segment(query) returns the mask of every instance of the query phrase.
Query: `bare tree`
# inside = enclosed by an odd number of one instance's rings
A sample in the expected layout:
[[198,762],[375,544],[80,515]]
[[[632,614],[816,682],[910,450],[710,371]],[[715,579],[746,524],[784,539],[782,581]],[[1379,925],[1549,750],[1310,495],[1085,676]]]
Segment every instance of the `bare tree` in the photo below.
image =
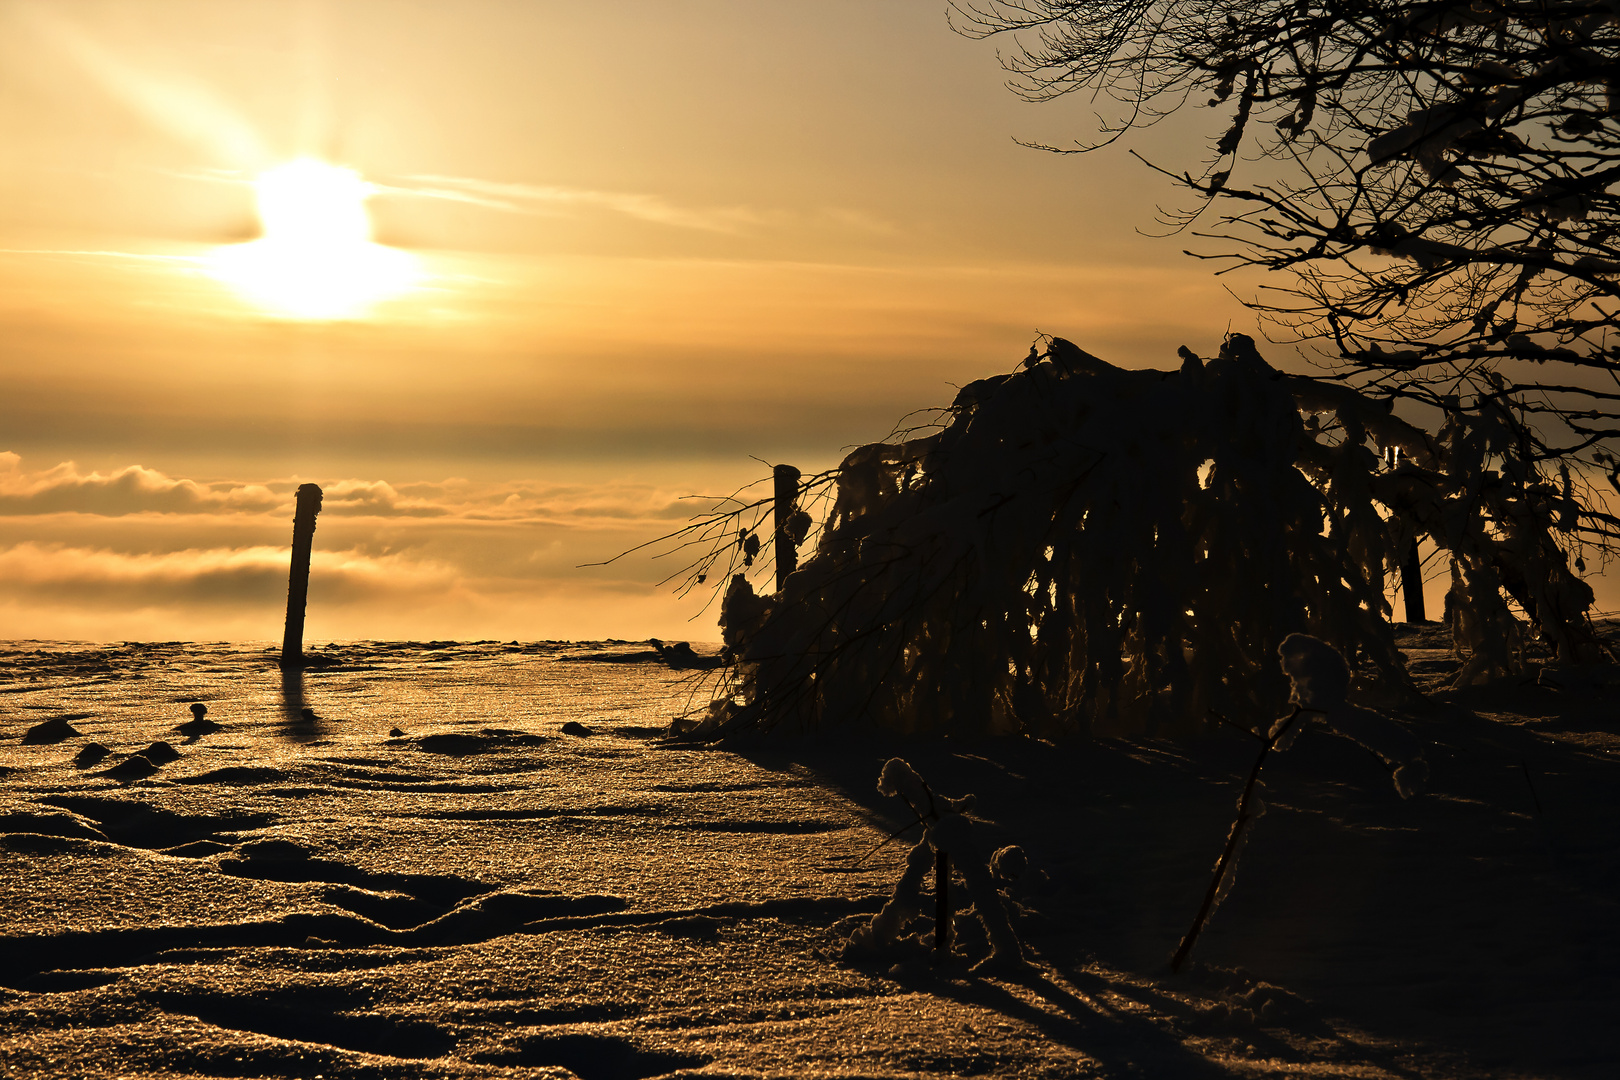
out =
[[[954,8],[954,25],[969,36],[1010,36],[1015,46],[1002,56],[1014,89],[1032,101],[1086,93],[1104,109],[1097,138],[1063,152],[1093,151],[1192,102],[1222,111],[1221,132],[1197,166],[1154,164],[1196,199],[1168,223],[1201,239],[1195,256],[1223,261],[1222,273],[1245,267],[1274,271],[1248,299],[1275,340],[1315,341],[1334,374],[1367,390],[1422,401],[1454,416],[1465,393],[1516,416],[1527,462],[1585,463],[1620,490],[1620,341],[1611,331],[1620,301],[1620,69],[1620,8],[1603,0],[985,0]],[[1587,497],[1576,528],[1601,542],[1620,537],[1617,521]]]

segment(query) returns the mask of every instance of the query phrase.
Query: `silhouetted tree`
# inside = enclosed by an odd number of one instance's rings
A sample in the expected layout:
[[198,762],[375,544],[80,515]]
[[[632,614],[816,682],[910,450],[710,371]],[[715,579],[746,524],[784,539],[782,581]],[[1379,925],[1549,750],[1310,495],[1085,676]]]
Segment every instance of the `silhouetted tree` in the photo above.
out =
[[[1091,151],[1192,102],[1223,110],[1222,131],[1197,169],[1160,169],[1199,198],[1192,209],[1167,221],[1210,242],[1192,255],[1228,261],[1222,271],[1244,267],[1287,272],[1248,300],[1275,339],[1318,342],[1336,374],[1372,391],[1421,400],[1454,417],[1464,394],[1512,413],[1530,467],[1549,459],[1598,466],[1620,490],[1620,336],[1611,333],[1620,300],[1620,65],[1620,6],[1601,0],[987,0],[955,7],[957,29],[972,36],[1011,35],[1016,44],[1003,58],[1015,90],[1034,101],[1080,92],[1117,108],[1101,118],[1099,138],[1063,152]],[[1620,523],[1587,498],[1579,513],[1578,531],[1607,541],[1620,536]]]

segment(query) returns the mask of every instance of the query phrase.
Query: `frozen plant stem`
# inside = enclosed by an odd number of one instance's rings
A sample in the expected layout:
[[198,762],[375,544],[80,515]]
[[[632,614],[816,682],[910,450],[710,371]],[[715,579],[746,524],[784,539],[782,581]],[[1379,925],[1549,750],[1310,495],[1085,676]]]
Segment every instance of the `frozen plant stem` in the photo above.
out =
[[1239,848],[1242,833],[1251,820],[1250,807],[1262,768],[1269,754],[1299,717],[1303,707],[1296,705],[1288,717],[1276,725],[1264,740],[1264,744],[1252,768],[1238,803],[1237,812],[1224,849],[1215,867],[1212,879],[1201,907],[1190,929],[1181,942],[1171,961],[1171,972],[1178,972],[1190,954],[1201,931],[1213,911],[1221,891],[1221,885]]

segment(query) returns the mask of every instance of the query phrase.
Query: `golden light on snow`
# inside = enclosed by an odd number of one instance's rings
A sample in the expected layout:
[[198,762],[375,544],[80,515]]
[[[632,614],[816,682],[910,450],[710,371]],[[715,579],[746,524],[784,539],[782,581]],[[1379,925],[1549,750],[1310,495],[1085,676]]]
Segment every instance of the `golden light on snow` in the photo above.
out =
[[210,259],[211,273],[263,308],[291,318],[318,320],[362,315],[371,305],[407,292],[421,276],[417,260],[409,253],[372,242],[366,202],[373,188],[354,170],[303,157],[264,172],[255,182],[257,208],[264,235],[258,241],[221,248]]

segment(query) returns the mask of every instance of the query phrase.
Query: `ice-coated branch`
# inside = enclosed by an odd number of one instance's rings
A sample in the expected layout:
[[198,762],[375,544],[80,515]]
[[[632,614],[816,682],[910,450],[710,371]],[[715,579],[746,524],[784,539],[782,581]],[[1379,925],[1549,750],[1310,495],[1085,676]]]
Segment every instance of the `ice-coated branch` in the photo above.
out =
[[1293,709],[1270,726],[1238,800],[1236,814],[1203,901],[1191,926],[1171,958],[1171,970],[1177,973],[1186,962],[1202,930],[1231,889],[1237,862],[1248,837],[1248,827],[1266,811],[1263,801],[1256,795],[1263,767],[1272,751],[1286,751],[1306,721],[1313,717],[1376,755],[1392,772],[1393,783],[1402,798],[1412,797],[1428,774],[1420,743],[1391,719],[1347,702],[1352,676],[1342,654],[1317,638],[1299,633],[1289,635],[1279,647],[1280,666],[1290,683]]
[[1202,904],[1189,930],[1180,943],[1171,960],[1171,972],[1178,972],[1190,954],[1204,926],[1230,890],[1233,870],[1246,838],[1246,827],[1263,813],[1264,806],[1254,795],[1265,760],[1279,742],[1291,732],[1302,710],[1297,707],[1274,724],[1258,755],[1239,798],[1235,817],[1222,852],[1218,859]]

